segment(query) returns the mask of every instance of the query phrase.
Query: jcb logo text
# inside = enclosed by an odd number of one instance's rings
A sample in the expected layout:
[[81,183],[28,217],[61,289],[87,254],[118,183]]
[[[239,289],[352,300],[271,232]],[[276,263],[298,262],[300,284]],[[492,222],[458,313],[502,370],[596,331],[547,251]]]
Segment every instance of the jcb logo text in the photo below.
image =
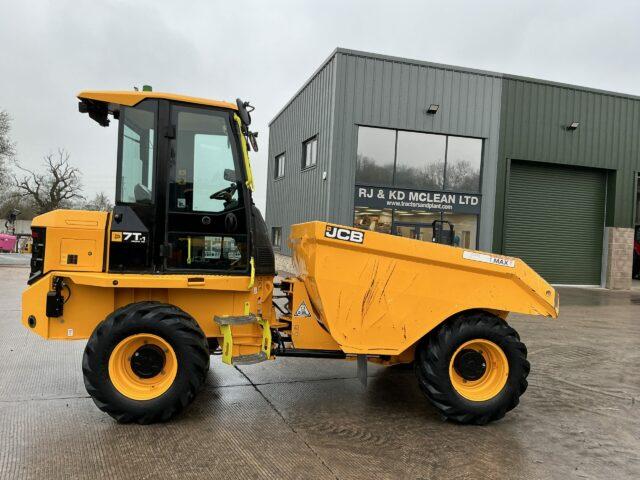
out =
[[357,231],[345,228],[333,226],[327,226],[325,232],[325,237],[330,238],[362,244],[363,243],[364,237],[364,232]]

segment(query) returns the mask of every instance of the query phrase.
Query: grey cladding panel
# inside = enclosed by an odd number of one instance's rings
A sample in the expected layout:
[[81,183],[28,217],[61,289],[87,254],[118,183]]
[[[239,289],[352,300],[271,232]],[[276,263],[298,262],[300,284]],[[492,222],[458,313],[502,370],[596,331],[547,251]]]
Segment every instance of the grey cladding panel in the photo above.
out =
[[[326,219],[328,183],[322,179],[323,172],[330,170],[330,156],[332,137],[332,117],[334,98],[334,82],[335,58],[331,58],[315,75],[310,81],[278,115],[270,124],[269,143],[266,222],[270,231],[272,227],[282,227],[282,253],[290,254],[287,244],[291,224],[314,220]],[[302,143],[314,135],[318,135],[317,163],[315,167],[302,170]],[[285,153],[285,177],[277,180],[274,179],[275,156]]]
[[[501,130],[501,147],[497,202],[504,205],[504,189],[506,185],[506,166],[509,159],[526,160],[607,169],[616,172],[612,188],[609,193],[613,197],[606,202],[610,207],[607,216],[607,225],[627,227],[633,225],[634,175],[640,168],[640,98],[529,79],[507,77],[503,81],[503,112]],[[501,227],[503,209],[498,209],[496,216],[498,233]],[[568,131],[566,127],[573,121],[581,122],[577,130]]]

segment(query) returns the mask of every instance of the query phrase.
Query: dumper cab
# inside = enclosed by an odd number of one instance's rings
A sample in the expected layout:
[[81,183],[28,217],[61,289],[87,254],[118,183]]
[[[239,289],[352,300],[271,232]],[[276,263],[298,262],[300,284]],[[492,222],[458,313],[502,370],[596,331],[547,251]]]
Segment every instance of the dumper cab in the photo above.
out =
[[260,212],[254,207],[251,195],[253,180],[249,163],[245,161],[247,126],[241,122],[236,104],[154,92],[81,92],[79,96],[81,109],[102,125],[109,124],[109,116],[118,119],[118,141],[115,208],[109,220],[110,242],[108,254],[108,272],[168,273],[193,272],[250,275],[252,257],[256,274],[274,274],[273,253]]

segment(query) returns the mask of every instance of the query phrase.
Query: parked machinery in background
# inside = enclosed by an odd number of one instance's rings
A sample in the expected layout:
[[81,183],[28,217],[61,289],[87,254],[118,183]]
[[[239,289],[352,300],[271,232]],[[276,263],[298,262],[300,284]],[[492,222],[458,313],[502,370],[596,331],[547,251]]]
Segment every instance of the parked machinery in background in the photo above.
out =
[[454,246],[455,244],[455,233],[454,226],[451,222],[441,219],[432,221],[432,229],[433,231],[432,242],[435,243]]
[[19,210],[13,209],[9,214],[7,219],[4,224],[5,230],[3,233],[0,233],[0,252],[14,252],[16,248],[17,241],[17,237],[15,234],[15,223],[20,212]]

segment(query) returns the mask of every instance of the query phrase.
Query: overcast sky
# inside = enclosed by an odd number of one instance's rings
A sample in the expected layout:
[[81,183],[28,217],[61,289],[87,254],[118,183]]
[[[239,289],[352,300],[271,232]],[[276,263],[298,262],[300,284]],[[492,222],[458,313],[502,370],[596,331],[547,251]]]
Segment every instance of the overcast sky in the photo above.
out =
[[72,162],[81,168],[87,197],[104,190],[113,200],[115,180],[116,128],[103,128],[77,112],[76,93],[84,89],[128,89],[148,83],[156,90],[232,101],[237,97],[250,100],[256,107],[253,128],[260,132],[261,152],[252,156],[257,181],[255,202],[265,210],[268,122],[336,46],[541,78],[640,95],[640,2],[636,1],[444,1],[328,1],[144,1],[18,1],[0,0],[0,106],[13,116],[13,138],[17,144],[18,160],[29,167],[38,166],[43,155],[62,146],[70,151]]

